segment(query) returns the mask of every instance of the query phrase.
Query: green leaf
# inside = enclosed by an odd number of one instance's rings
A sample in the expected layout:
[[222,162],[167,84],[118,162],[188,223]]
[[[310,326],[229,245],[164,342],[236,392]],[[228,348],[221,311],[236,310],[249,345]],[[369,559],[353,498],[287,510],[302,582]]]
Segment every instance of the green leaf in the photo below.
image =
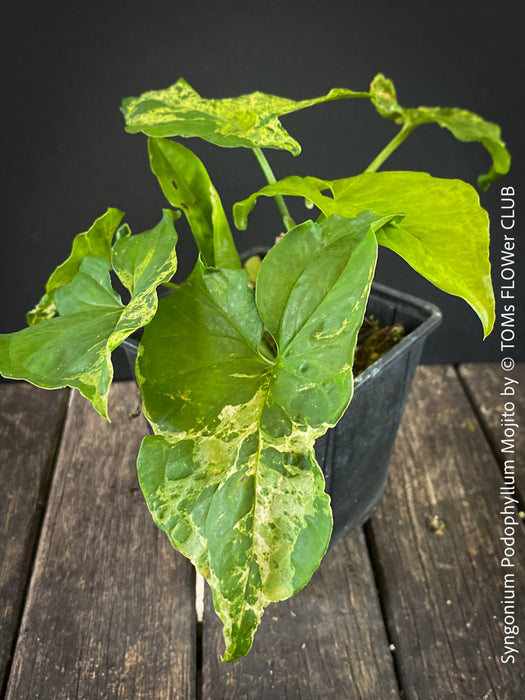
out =
[[[108,342],[122,311],[122,304],[110,290],[109,263],[101,258],[84,258],[73,281],[56,291],[57,308],[66,315],[49,319],[15,333],[0,335],[0,371],[6,377],[26,380],[38,386],[51,389],[67,386],[76,388],[91,401],[98,412],[107,418],[107,394],[112,375]],[[92,304],[84,300],[92,293],[94,297]]]
[[440,126],[449,130],[461,142],[480,142],[486,149],[493,160],[489,172],[478,177],[478,186],[485,191],[491,183],[509,171],[511,162],[510,156],[501,137],[501,131],[498,125],[484,120],[479,116],[465,110],[450,108],[429,108],[421,107],[414,110],[406,110],[407,121],[414,125],[426,123],[436,123]]
[[251,256],[245,261],[243,266],[246,271],[251,282],[255,285],[257,280],[257,277],[262,260],[259,255]]
[[392,119],[396,121],[402,120],[404,111],[397,101],[396,91],[393,82],[382,74],[377,74],[371,83],[370,90],[371,100],[380,115],[383,117]]
[[369,93],[336,88],[323,97],[297,101],[257,92],[233,98],[217,99],[204,99],[182,78],[167,89],[147,92],[138,97],[127,98],[123,101],[121,109],[126,121],[126,130],[130,133],[142,132],[149,136],[160,137],[180,136],[185,137],[199,137],[219,146],[227,147],[270,148],[287,150],[296,155],[300,153],[300,146],[281,125],[278,117],[324,102],[346,98],[369,97]]
[[119,240],[121,238],[125,238],[131,236],[131,230],[128,224],[124,222],[117,230],[115,234],[115,241]]
[[133,305],[139,307],[146,303],[153,302],[152,310],[154,314],[157,306],[155,288],[170,279],[175,273],[177,266],[177,259],[175,249],[177,241],[177,234],[174,228],[173,222],[176,217],[172,211],[165,209],[161,220],[154,228],[149,231],[133,236],[119,239],[115,244],[112,251],[112,262],[113,268],[127,289],[131,292]]
[[463,109],[434,107],[421,107],[405,109],[398,104],[395,89],[392,81],[379,74],[373,80],[370,87],[371,99],[380,115],[394,120],[398,123],[403,125],[403,129],[410,131],[418,125],[426,123],[436,123],[440,126],[447,129],[459,140],[463,142],[479,142],[486,148],[492,159],[492,164],[488,173],[478,177],[478,186],[484,190],[495,180],[509,171],[510,167],[510,156],[501,137],[501,131],[498,125],[485,120],[476,114]]
[[414,269],[443,291],[461,297],[472,306],[482,322],[485,336],[491,332],[495,317],[495,304],[490,273],[489,248],[489,222],[487,212],[480,206],[478,194],[471,186],[460,180],[434,178],[423,172],[372,172],[341,180],[327,181],[311,178],[290,177],[265,187],[234,206],[234,218],[239,228],[244,228],[249,213],[260,195],[271,196],[280,194],[306,197],[315,203],[326,217],[336,213],[351,219],[364,210],[369,210],[378,216],[403,214],[403,221],[386,226],[378,231],[378,243],[393,250],[406,260]]
[[[322,474],[315,460],[313,441],[338,421],[352,397],[353,382],[351,369],[357,333],[362,321],[378,250],[372,228],[386,223],[367,213],[354,222],[332,217],[319,225],[309,221],[287,233],[266,256],[259,270],[256,300],[245,271],[210,269],[199,263],[189,279],[171,297],[161,300],[156,317],[145,331],[139,350],[137,371],[145,412],[157,435],[145,437],[138,458],[139,480],[155,522],[167,534],[174,547],[189,557],[211,586],[217,612],[224,623],[225,661],[247,654],[265,605],[291,596],[306,584],[325,553],[330,537],[332,520]],[[267,333],[270,329],[277,351],[272,361],[260,352]]]
[[27,324],[32,325],[53,317],[56,313],[56,307],[54,303],[54,293],[58,288],[71,282],[78,271],[82,260],[86,257],[99,257],[110,261],[112,240],[123,216],[123,212],[110,207],[105,214],[97,219],[87,232],[78,234],[74,239],[71,253],[65,262],[56,268],[46,284],[46,293],[39,302],[27,315]]
[[165,209],[162,221],[152,230],[135,236],[120,238],[114,245],[112,257],[113,267],[132,296],[126,307],[111,286],[110,263],[102,257],[84,257],[72,281],[54,289],[54,302],[60,316],[46,320],[15,333],[0,335],[0,372],[6,377],[26,380],[40,387],[51,389],[67,386],[78,389],[104,418],[108,418],[107,403],[113,372],[111,353],[127,336],[150,321],[157,309],[156,287],[171,277],[176,269],[175,247],[177,238],[173,225],[173,213]]
[[254,207],[259,196],[266,196],[271,197],[281,194],[306,198],[319,208],[323,213],[330,208],[333,209],[333,200],[332,196],[323,195],[323,191],[329,188],[330,182],[312,177],[290,176],[274,183],[265,186],[245,199],[234,204],[233,209],[234,220],[236,227],[240,230],[246,230],[248,216]]
[[207,265],[228,268],[240,268],[240,261],[220,198],[204,166],[197,156],[180,144],[167,139],[157,138],[149,138],[148,145],[152,172],[155,174],[164,193],[171,205],[184,211],[204,261]]

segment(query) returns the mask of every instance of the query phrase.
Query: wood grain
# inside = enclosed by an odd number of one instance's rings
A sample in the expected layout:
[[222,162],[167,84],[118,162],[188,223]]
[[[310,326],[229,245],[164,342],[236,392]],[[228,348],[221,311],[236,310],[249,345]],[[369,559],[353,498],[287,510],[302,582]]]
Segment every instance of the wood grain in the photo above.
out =
[[[454,370],[450,367],[421,367],[418,374],[396,444],[389,489],[370,527],[377,568],[381,572],[383,605],[395,651],[401,686],[407,698],[443,699],[462,698],[492,698],[514,700],[521,695],[525,682],[525,670],[522,657],[518,654],[515,664],[501,662],[504,646],[502,593],[504,572],[501,567],[503,516],[499,515],[504,503],[500,496],[501,474]],[[523,527],[516,527],[519,557],[515,559],[515,591],[518,601],[525,600],[523,549]],[[516,622],[525,630],[525,620],[518,604],[516,608]],[[442,528],[428,521],[437,515]]]
[[224,648],[220,623],[211,606],[211,596],[207,595],[203,627],[203,700],[231,699],[262,700],[314,700],[366,698],[399,698],[391,654],[381,616],[372,573],[362,530],[357,530],[344,537],[325,558],[321,566],[305,589],[289,600],[269,606],[264,615],[252,649],[246,658],[230,663],[223,663],[218,660]]
[[[506,455],[501,452],[503,433],[501,422],[505,402],[510,400],[516,405],[517,421],[521,428],[516,431],[516,451],[522,458],[525,454],[525,363],[519,363],[512,372],[504,372],[498,364],[468,364],[460,365],[459,372],[479,417],[483,424],[489,440],[501,468]],[[516,470],[516,482],[521,498],[525,498],[525,471],[521,468]],[[509,382],[508,386],[515,388],[515,395],[507,395],[507,397],[501,395],[505,390],[505,378],[519,381],[517,385]]]
[[[218,661],[223,649],[221,627],[207,594],[203,628],[202,673],[196,641],[193,570],[152,523],[136,481],[135,455],[146,428],[141,418],[128,419],[138,406],[137,390],[130,382],[114,386],[111,399],[112,425],[107,424],[75,393],[65,424],[7,690],[9,700],[83,698],[157,698],[341,700],[407,697],[420,700],[471,698],[510,700],[521,697],[525,681],[525,666],[519,653],[514,664],[501,662],[504,651],[502,542],[504,500],[501,496],[502,475],[493,453],[499,445],[499,367],[467,364],[459,369],[462,385],[453,367],[420,367],[395,448],[389,487],[377,514],[364,531],[354,531],[333,548],[308,586],[291,600],[268,607],[250,655],[229,665]],[[67,395],[15,384],[0,387],[0,479],[5,492],[0,580],[4,614],[0,640],[8,651],[16,631],[28,577]],[[515,587],[517,624],[525,631],[522,602],[525,598],[524,531],[521,522],[516,528]],[[515,461],[523,463],[524,441],[520,431]],[[524,425],[523,391],[518,392],[519,424]],[[523,379],[523,364],[516,377]]]
[[0,479],[1,488],[0,509],[0,594],[1,606],[0,629],[0,688],[3,687],[20,618],[23,599],[30,571],[47,495],[55,453],[66,411],[67,391],[49,392],[24,383],[4,383],[0,388]]
[[148,699],[193,698],[195,693],[195,640],[194,577],[192,567],[171,549],[166,537],[154,526],[138,486],[135,467],[136,452],[146,428],[142,418],[130,419],[138,404],[137,387],[127,382],[113,386],[109,411],[113,421],[109,425],[96,414],[88,403],[75,393],[69,410],[18,642],[6,696],[11,700],[79,698],[93,700],[99,698]]

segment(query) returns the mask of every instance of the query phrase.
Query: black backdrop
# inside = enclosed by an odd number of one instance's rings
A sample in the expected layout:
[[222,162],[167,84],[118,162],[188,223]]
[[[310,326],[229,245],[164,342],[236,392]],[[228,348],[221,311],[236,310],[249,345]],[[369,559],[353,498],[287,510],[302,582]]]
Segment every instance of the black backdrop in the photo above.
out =
[[[182,75],[205,97],[224,97],[259,90],[298,99],[321,95],[334,86],[363,90],[378,71],[394,79],[401,104],[413,106],[420,104],[464,107],[500,123],[514,162],[510,174],[480,198],[492,217],[494,273],[502,234],[498,222],[499,186],[514,186],[517,191],[518,216],[523,175],[523,52],[521,46],[523,18],[520,1],[463,3],[311,1],[287,2],[149,2],[98,0],[87,3],[19,2],[3,10],[1,43],[3,88],[0,137],[2,141],[1,296],[0,330],[5,333],[23,327],[25,311],[38,300],[51,270],[68,255],[73,235],[84,230],[111,205],[123,209],[132,228],[138,232],[156,224],[165,201],[148,167],[145,136],[125,134],[119,107],[122,97],[168,86]],[[293,172],[332,179],[362,171],[398,128],[377,116],[368,101],[344,101],[323,105],[283,118],[283,122],[304,148],[298,159],[281,152],[268,152],[278,178]],[[382,250],[376,279],[438,303],[446,316],[443,325],[428,342],[425,362],[499,359],[498,337],[482,342],[481,324],[467,305],[432,288],[394,255]],[[474,184],[478,174],[487,170],[490,160],[480,145],[460,144],[438,126],[426,126],[415,132],[387,163],[388,169],[421,169],[441,177],[459,177]],[[225,150],[192,140],[187,144],[203,158],[227,209],[264,183],[252,154],[245,149]],[[251,219],[251,232],[235,234],[241,247],[271,242],[281,227],[271,201],[260,201]],[[192,266],[194,249],[190,236],[181,231],[179,277],[184,277]]]

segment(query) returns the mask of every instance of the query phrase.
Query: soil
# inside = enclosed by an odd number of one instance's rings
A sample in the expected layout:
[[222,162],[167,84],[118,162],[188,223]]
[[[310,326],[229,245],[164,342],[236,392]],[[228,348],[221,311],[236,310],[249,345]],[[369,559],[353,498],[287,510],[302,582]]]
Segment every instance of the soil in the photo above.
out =
[[359,332],[357,345],[355,353],[353,370],[354,376],[358,375],[377,360],[399,342],[404,336],[404,329],[400,324],[396,324],[388,326],[381,326],[377,319],[370,317],[365,317],[363,324]]

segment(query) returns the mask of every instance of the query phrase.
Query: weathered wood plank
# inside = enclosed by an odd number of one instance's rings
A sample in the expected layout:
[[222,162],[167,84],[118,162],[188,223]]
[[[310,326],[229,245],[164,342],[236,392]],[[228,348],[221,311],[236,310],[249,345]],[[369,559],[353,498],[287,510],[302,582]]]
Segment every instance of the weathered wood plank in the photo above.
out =
[[129,419],[139,403],[136,387],[126,381],[113,387],[111,397],[112,425],[105,423],[75,391],[67,419],[17,646],[6,696],[12,700],[43,698],[57,700],[72,698],[88,699],[193,698],[195,687],[195,637],[194,578],[191,566],[171,549],[166,537],[154,526],[138,487],[135,466],[136,453],[146,428],[142,419]]
[[203,626],[203,699],[304,700],[370,698],[399,698],[398,690],[390,652],[381,616],[373,577],[362,531],[358,529],[342,539],[326,557],[321,566],[305,589],[291,599],[269,607],[256,634],[254,645],[248,656],[232,663],[222,663],[219,658],[224,648],[220,623],[211,606],[211,595],[207,595]]
[[[485,698],[512,699],[520,697],[525,683],[525,669],[521,655],[515,655],[516,664],[501,662],[505,650],[502,600],[505,573],[515,573],[513,583],[517,602],[525,599],[525,570],[523,558],[523,529],[513,508],[520,559],[514,558],[515,569],[501,569],[503,518],[504,501],[500,494],[501,474],[453,368],[449,367],[420,367],[396,443],[388,491],[370,527],[378,564],[383,573],[381,591],[387,622],[393,642],[401,686],[408,698],[442,699],[455,698]],[[525,630],[523,614],[516,605],[516,621]],[[439,522],[432,524],[428,519],[439,516]]]
[[[525,455],[525,363],[520,363],[516,365],[513,371],[503,371],[498,364],[464,364],[459,367],[459,372],[485,428],[490,443],[502,467],[506,454],[501,452],[501,440],[504,436],[501,423],[504,410],[504,404],[509,401],[515,404],[516,410],[516,420],[512,421],[512,416],[507,414],[509,422],[518,424],[521,428],[516,431],[516,452],[521,455]],[[516,469],[516,476],[517,487],[521,497],[525,497],[525,469]],[[505,376],[507,380],[507,393],[515,389],[515,394],[509,393],[505,396],[501,395],[505,390]],[[517,380],[518,384],[508,381]]]
[[49,392],[24,383],[5,383],[0,386],[0,480],[2,496],[0,500],[0,595],[1,605],[0,628],[0,688],[3,687],[20,618],[23,598],[30,571],[48,489],[55,453],[66,411],[67,391]]

